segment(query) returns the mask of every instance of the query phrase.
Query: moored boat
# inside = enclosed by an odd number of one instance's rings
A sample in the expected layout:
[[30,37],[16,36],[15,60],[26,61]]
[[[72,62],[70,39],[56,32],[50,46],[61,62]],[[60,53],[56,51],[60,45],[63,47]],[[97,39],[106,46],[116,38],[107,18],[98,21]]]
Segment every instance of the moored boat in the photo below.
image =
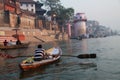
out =
[[5,49],[12,49],[23,48],[27,48],[28,47],[30,43],[23,43],[20,45],[10,45],[8,46],[0,45],[0,49],[4,50]]
[[[51,63],[55,62],[60,59],[61,56],[60,56],[62,53],[61,49],[59,49],[55,52],[59,52],[58,53],[58,55],[51,58],[52,57],[45,59],[44,59],[40,61],[34,61],[34,57],[30,57],[20,63],[20,67],[23,71],[27,71],[28,70],[37,68]],[[51,48],[46,51],[47,53],[48,51],[50,55],[51,53],[56,51],[54,51],[54,48]],[[27,59],[28,61],[26,64]]]

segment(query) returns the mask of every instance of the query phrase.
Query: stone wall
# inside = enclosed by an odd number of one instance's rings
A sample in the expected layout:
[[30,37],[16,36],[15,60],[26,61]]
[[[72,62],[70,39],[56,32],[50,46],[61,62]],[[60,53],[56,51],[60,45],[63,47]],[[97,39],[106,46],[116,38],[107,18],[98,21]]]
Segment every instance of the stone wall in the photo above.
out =
[[35,27],[35,17],[24,14],[22,14],[21,19],[20,28],[27,29],[34,29]]
[[[4,21],[3,21],[4,20],[4,13],[3,13],[3,10],[0,10],[0,23],[3,23]],[[0,24],[1,25],[1,24]]]
[[9,15],[10,17],[10,27],[14,28],[15,27],[17,26],[17,15],[15,14],[10,13]]
[[4,7],[3,0],[0,0],[0,11],[2,8],[2,11]]
[[[25,42],[29,42],[27,41],[34,42],[49,42],[59,40],[67,40],[68,38],[67,34],[63,33],[65,34],[59,32],[59,30],[56,34],[56,36],[54,32],[54,31],[49,30],[45,30],[45,29],[41,31],[42,30],[36,29],[20,29],[20,31],[19,29],[17,33],[20,34],[18,35],[22,35],[26,38],[25,39],[20,41]],[[11,37],[16,34],[16,32],[11,29],[13,28],[0,28],[0,41],[1,39],[4,40],[3,37]],[[56,37],[57,34],[57,39]],[[14,38],[13,39],[14,41]]]
[[43,21],[38,19],[36,19],[36,23],[35,27],[38,29],[41,29],[42,31],[43,27]]
[[3,26],[4,26],[4,7],[3,0],[0,0],[0,27]]

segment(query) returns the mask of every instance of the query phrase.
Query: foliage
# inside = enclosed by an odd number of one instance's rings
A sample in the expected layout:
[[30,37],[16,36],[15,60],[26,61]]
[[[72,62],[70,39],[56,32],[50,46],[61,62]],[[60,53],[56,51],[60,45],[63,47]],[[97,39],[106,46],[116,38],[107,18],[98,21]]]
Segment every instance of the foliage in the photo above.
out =
[[48,10],[54,11],[57,7],[58,9],[59,3],[60,5],[60,0],[39,0],[44,3]]
[[47,15],[52,16],[54,15],[52,14],[56,14],[56,19],[58,23],[62,25],[63,24],[67,21],[69,21],[72,16],[73,18],[74,10],[73,8],[66,8],[60,4],[60,0],[41,0],[41,2],[43,2],[46,7],[49,11],[48,10]]
[[57,19],[60,24],[62,24],[67,21],[69,21],[72,16],[73,18],[74,11],[75,10],[71,8],[67,8],[67,9],[63,7],[64,8],[60,8],[58,12],[58,19]]

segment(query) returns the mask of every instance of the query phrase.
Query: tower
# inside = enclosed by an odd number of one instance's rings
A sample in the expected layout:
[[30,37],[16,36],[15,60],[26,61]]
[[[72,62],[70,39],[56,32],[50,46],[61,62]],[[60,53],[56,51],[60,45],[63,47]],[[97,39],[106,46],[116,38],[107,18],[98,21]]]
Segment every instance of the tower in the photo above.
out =
[[74,36],[77,37],[81,36],[84,37],[86,36],[86,23],[87,19],[86,18],[85,13],[77,13],[74,18]]

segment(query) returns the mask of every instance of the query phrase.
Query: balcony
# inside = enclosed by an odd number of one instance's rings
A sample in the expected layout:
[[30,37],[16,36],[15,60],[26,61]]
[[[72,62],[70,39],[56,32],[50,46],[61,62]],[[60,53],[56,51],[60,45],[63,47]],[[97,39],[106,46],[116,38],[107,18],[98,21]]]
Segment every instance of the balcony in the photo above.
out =
[[16,3],[14,1],[10,0],[6,0],[5,2],[4,0],[4,4],[8,6],[16,8]]

